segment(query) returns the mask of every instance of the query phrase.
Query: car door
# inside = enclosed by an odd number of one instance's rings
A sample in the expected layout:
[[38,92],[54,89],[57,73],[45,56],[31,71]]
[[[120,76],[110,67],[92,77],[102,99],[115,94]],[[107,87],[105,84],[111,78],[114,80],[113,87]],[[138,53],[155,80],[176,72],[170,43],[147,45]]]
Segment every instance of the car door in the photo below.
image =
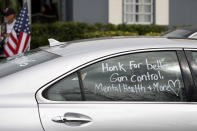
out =
[[[80,69],[68,75],[62,77],[38,91],[37,96],[38,103],[41,122],[45,131],[95,131],[107,131],[111,130],[116,131],[167,131],[195,131],[197,127],[197,106],[191,102],[190,89],[192,86],[191,74],[184,55],[182,51],[146,51],[148,52],[127,53],[103,59]],[[186,74],[188,78],[184,78]]]

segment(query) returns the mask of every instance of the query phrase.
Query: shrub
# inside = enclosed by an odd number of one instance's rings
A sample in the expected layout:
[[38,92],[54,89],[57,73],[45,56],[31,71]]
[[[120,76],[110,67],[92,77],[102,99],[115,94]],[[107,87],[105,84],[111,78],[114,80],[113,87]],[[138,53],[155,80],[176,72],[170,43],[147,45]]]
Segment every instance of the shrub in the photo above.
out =
[[161,33],[155,32],[151,32],[144,34],[147,36],[157,36],[161,35]]
[[98,23],[92,24],[76,22],[54,22],[56,23],[48,24],[32,24],[31,27],[31,34],[32,38],[31,43],[31,49],[36,48],[40,46],[48,45],[48,40],[49,38],[53,38],[60,41],[68,41],[75,40],[98,37],[122,36],[145,35],[158,35],[162,32],[164,32],[168,29],[166,26],[150,25],[140,25],[122,24],[116,25],[112,24],[108,24]]
[[134,32],[130,32],[124,31],[126,32],[122,31],[108,31],[104,32],[96,31],[97,32],[86,33],[84,34],[84,38],[95,38],[104,37],[119,36],[136,36],[139,34]]

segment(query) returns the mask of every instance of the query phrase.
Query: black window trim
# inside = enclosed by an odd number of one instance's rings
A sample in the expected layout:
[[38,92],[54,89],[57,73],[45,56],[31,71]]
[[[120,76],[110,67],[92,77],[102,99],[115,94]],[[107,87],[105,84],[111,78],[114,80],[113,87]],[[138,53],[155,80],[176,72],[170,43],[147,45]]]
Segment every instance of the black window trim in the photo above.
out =
[[189,66],[188,61],[185,54],[183,50],[181,51],[176,51],[177,53],[177,55],[179,63],[181,70],[182,76],[186,91],[187,100],[188,102],[192,102],[193,100],[192,98],[193,94],[192,94],[193,92],[194,84],[191,71]]
[[192,95],[191,99],[193,99],[191,100],[197,102],[197,76],[194,74],[197,74],[197,65],[194,60],[192,55],[192,51],[197,52],[197,50],[184,50],[185,55],[189,66],[191,72],[190,77],[192,77],[193,81],[192,80],[193,85],[191,89]]

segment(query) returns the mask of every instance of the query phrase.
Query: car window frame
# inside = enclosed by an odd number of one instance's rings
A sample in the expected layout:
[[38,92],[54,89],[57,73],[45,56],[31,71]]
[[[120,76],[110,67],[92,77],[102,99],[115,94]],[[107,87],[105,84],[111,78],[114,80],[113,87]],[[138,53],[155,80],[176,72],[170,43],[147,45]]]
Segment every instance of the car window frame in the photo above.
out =
[[[186,93],[186,97],[189,98],[189,95],[188,95],[191,89],[187,87],[189,87],[193,86],[193,83],[188,82],[188,75],[190,72],[189,66],[186,66],[188,64],[184,55],[183,48],[156,48],[158,49],[153,49],[139,50],[120,52],[115,54],[111,54],[107,56],[101,57],[79,66],[76,68],[70,71],[55,79],[39,89],[36,94],[36,98],[38,103],[78,103],[84,102],[87,103],[183,103],[192,102],[190,99],[185,102],[165,102],[153,101],[149,102],[143,101],[105,101],[86,101],[85,99],[84,93],[80,96],[84,97],[82,100],[83,101],[55,101],[49,100],[45,98],[42,96],[42,92],[47,88],[48,88],[54,83],[55,83],[69,75],[73,73],[77,73],[78,75],[79,82],[80,84],[81,92],[85,92],[83,90],[83,86],[81,77],[81,73],[80,73],[82,69],[86,68],[86,67],[96,63],[107,59],[124,55],[132,54],[137,53],[150,52],[169,51],[174,51],[176,54],[179,64],[183,81],[184,85],[184,89],[185,87],[187,91]],[[193,81],[193,79],[189,79],[189,81]],[[184,66],[186,67],[183,68],[181,67]],[[189,73],[188,71],[189,68]]]
[[193,58],[192,53],[193,52],[197,52],[197,49],[184,49],[184,52],[186,56],[187,60],[191,73],[191,74],[193,81],[193,85],[194,85],[192,89],[193,94],[192,95],[192,100],[197,101],[197,75],[194,74],[197,74],[197,66],[196,68],[197,64],[197,62],[196,64]]

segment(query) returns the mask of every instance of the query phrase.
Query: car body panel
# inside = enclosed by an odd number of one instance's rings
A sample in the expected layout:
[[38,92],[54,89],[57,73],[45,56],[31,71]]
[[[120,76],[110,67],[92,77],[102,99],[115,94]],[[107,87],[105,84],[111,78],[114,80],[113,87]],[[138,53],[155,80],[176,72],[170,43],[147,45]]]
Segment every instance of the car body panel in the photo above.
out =
[[[45,131],[63,131],[67,130],[72,131],[86,131],[91,130],[98,131],[102,130],[103,131],[107,131],[111,130],[116,131],[130,131],[128,130],[137,131],[187,131],[195,131],[197,127],[197,109],[196,111],[197,106],[196,104],[186,103],[180,104],[182,103],[176,103],[172,104],[166,103],[131,103],[123,103],[119,102],[119,103],[114,102],[110,103],[102,102],[98,103],[94,102],[88,104],[88,102],[75,103],[65,104],[39,104],[41,118]],[[86,124],[78,126],[78,125],[71,126],[64,123],[57,123],[51,120],[57,116],[64,116],[64,114],[69,112],[83,114],[92,118],[92,121]]]
[[[175,39],[159,38],[161,37],[151,38],[146,38],[142,37],[136,38],[122,38],[116,37],[118,38],[105,39],[101,39],[93,41],[93,40],[82,41],[78,41],[71,43],[69,43],[69,42],[64,45],[46,49],[47,51],[55,53],[65,57],[66,58],[72,56],[87,54],[92,54],[97,55],[97,53],[102,53],[100,54],[106,55],[112,53],[114,53],[135,50],[140,50],[154,48],[177,48],[175,47],[182,48],[189,48],[189,47],[193,48],[197,48],[195,40]],[[92,57],[91,55],[88,57]]]
[[37,106],[33,107],[32,106],[28,107],[27,105],[24,105],[20,107],[18,106],[0,106],[0,114],[1,112],[0,123],[1,123],[0,128],[3,131],[24,131],[28,129],[28,131],[43,131],[42,125],[41,125],[39,117],[38,112]]
[[[5,131],[23,131],[28,129],[30,131],[43,131],[42,125],[41,125],[39,116],[37,104],[35,100],[35,95],[30,92],[29,92],[26,90],[18,90],[18,91],[13,93],[12,90],[10,92],[4,93],[1,92],[0,97],[0,124],[0,130]],[[28,84],[26,83],[27,86],[26,86],[28,89]],[[15,86],[12,87],[15,88]]]

